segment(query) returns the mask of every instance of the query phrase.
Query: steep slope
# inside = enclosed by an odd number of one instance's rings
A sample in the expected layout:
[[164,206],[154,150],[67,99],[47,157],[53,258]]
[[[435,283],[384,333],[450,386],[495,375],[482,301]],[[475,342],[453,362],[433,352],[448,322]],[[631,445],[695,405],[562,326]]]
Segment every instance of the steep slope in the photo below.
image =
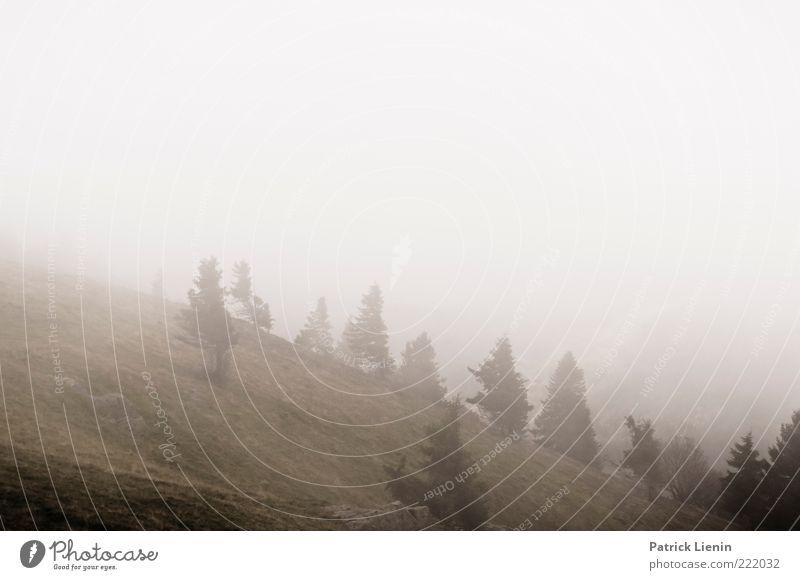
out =
[[[250,325],[234,321],[241,337],[234,350],[230,377],[224,386],[212,386],[205,375],[201,350],[187,339],[174,321],[180,305],[87,281],[78,288],[76,279],[29,265],[24,277],[19,265],[0,264],[0,364],[3,428],[0,432],[1,516],[5,528],[59,527],[90,528],[192,528],[325,529],[342,525],[331,520],[327,506],[344,504],[362,508],[379,508],[393,501],[385,489],[387,465],[397,465],[405,455],[409,474],[424,467],[420,449],[429,426],[439,422],[440,410],[413,389],[397,391],[389,383],[365,375],[345,365],[301,353],[283,339],[258,333]],[[532,529],[659,528],[722,528],[726,522],[663,499],[652,506],[635,492],[626,478],[612,477],[542,449],[524,439],[492,457],[475,476],[487,489],[492,525],[513,528],[528,520]],[[500,438],[470,413],[461,421],[469,452],[476,458],[492,453]],[[549,498],[566,489],[555,505]]]

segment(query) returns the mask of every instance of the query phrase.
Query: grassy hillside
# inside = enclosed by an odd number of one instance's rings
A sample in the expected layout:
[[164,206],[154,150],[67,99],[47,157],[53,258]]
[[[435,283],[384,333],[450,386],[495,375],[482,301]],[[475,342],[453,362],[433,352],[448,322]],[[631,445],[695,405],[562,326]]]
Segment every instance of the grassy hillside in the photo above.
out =
[[[0,431],[0,513],[3,528],[168,528],[325,529],[343,525],[330,519],[326,507],[341,504],[373,509],[392,502],[385,489],[385,465],[396,465],[404,455],[409,473],[423,466],[420,448],[428,427],[439,419],[440,410],[412,389],[394,393],[391,385],[341,364],[297,354],[290,343],[236,321],[241,338],[235,349],[230,378],[224,386],[211,386],[204,373],[201,350],[185,340],[173,317],[181,307],[124,289],[87,282],[79,293],[75,279],[30,266],[24,276],[18,265],[0,263],[0,363],[3,427]],[[659,529],[722,528],[726,522],[664,499],[652,506],[622,477],[611,477],[522,440],[496,456],[476,477],[486,488],[493,526],[517,528],[565,485],[568,493],[531,524],[533,529],[627,529]],[[484,456],[501,440],[470,413],[461,426],[473,457]]]

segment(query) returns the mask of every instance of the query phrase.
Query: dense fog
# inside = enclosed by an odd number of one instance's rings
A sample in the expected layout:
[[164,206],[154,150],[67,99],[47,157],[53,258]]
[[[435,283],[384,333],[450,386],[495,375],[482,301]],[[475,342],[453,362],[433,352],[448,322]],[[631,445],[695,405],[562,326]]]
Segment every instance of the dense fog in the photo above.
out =
[[500,335],[509,336],[536,413],[558,359],[571,350],[583,369],[596,430],[609,458],[617,461],[625,442],[624,416],[650,417],[663,439],[680,432],[697,439],[715,464],[735,439],[752,429],[760,450],[773,442],[778,427],[799,404],[800,294],[798,290],[800,143],[798,6],[787,2],[760,9],[747,3],[630,2],[611,12],[606,5],[490,6],[479,3],[401,3],[391,10],[371,3],[276,2],[263,9],[161,4],[11,5],[20,14],[0,20],[0,237],[6,259],[43,272],[50,259],[61,273],[147,293],[161,270],[167,299],[183,302],[200,259],[215,254],[228,277],[235,261],[250,262],[255,290],[271,307],[275,335],[292,340],[319,296],[326,296],[336,338],[372,283],[382,287],[391,349],[396,353],[423,330],[430,334],[448,390],[473,396],[478,387],[466,367],[478,365]]

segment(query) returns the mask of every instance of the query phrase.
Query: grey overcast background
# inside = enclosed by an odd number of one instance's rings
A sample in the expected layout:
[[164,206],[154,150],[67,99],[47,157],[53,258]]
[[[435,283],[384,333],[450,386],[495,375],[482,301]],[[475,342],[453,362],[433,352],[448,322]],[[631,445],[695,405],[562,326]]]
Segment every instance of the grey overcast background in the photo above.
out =
[[50,244],[60,271],[149,292],[155,273],[162,267],[169,299],[183,300],[198,258],[215,253],[227,266],[244,257],[253,263],[256,289],[272,306],[278,336],[294,337],[311,301],[325,294],[338,330],[371,281],[382,285],[394,350],[424,329],[431,333],[450,389],[473,389],[464,367],[476,364],[500,334],[509,333],[536,402],[558,356],[571,349],[586,370],[590,401],[602,439],[611,438],[629,411],[658,418],[658,426],[720,443],[753,427],[762,448],[773,439],[775,426],[800,404],[798,349],[800,217],[800,5],[794,2],[557,2],[541,3],[415,2],[299,2],[245,3],[97,2],[4,2],[0,7],[0,240],[5,258],[42,270]]

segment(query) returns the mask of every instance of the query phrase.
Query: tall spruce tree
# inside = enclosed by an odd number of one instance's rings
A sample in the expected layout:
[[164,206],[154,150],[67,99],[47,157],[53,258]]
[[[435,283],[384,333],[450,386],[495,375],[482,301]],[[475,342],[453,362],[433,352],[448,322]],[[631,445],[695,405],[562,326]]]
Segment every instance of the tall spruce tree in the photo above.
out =
[[201,260],[197,274],[193,280],[194,286],[188,292],[189,308],[182,310],[179,316],[185,330],[197,339],[202,348],[207,349],[213,356],[213,365],[209,373],[211,380],[218,383],[223,381],[226,373],[228,358],[231,348],[238,342],[238,336],[232,325],[224,300],[225,290],[222,285],[222,273],[217,258],[212,257]]
[[423,393],[425,397],[434,400],[440,400],[445,394],[444,380],[439,374],[435,351],[427,333],[424,332],[412,341],[407,342],[404,350],[401,355],[402,359],[398,374],[399,382],[405,386],[413,386],[414,390]]
[[736,524],[752,529],[759,524],[766,510],[765,490],[762,485],[769,464],[767,460],[759,457],[759,452],[754,447],[752,432],[749,432],[731,448],[731,454],[727,462],[730,468],[728,472],[721,480],[722,488],[719,503],[722,510],[731,516]]
[[577,362],[571,352],[567,352],[560,361],[549,383],[547,396],[543,403],[542,411],[535,419],[533,432],[539,442],[553,449],[585,463],[591,463],[597,459],[599,448],[592,425],[591,414],[586,401],[583,370],[577,366]]
[[655,499],[659,486],[663,479],[661,467],[658,460],[663,448],[661,443],[656,437],[650,420],[637,421],[630,415],[625,418],[625,425],[628,429],[631,441],[631,448],[623,452],[622,467],[629,469],[646,487],[648,498],[651,500]]
[[481,385],[482,391],[467,402],[477,404],[486,412],[497,427],[506,434],[523,430],[527,427],[529,413],[532,408],[527,399],[527,380],[517,371],[510,340],[504,336],[498,340],[490,354],[477,369],[467,368]]
[[317,354],[331,354],[333,351],[333,339],[331,335],[331,325],[329,319],[325,297],[320,297],[317,302],[315,309],[309,313],[304,328],[300,331],[295,339],[295,344],[300,347],[305,348]]
[[378,284],[373,284],[363,296],[358,315],[353,319],[348,320],[343,336],[343,345],[352,357],[354,365],[367,372],[382,375],[392,371],[394,367],[394,362],[389,352],[387,328],[382,316],[383,304],[383,297]]
[[795,410],[792,415],[790,422],[782,424],[775,444],[767,449],[771,462],[766,479],[766,488],[768,495],[767,507],[768,511],[761,527],[774,530],[800,529],[800,410]]

